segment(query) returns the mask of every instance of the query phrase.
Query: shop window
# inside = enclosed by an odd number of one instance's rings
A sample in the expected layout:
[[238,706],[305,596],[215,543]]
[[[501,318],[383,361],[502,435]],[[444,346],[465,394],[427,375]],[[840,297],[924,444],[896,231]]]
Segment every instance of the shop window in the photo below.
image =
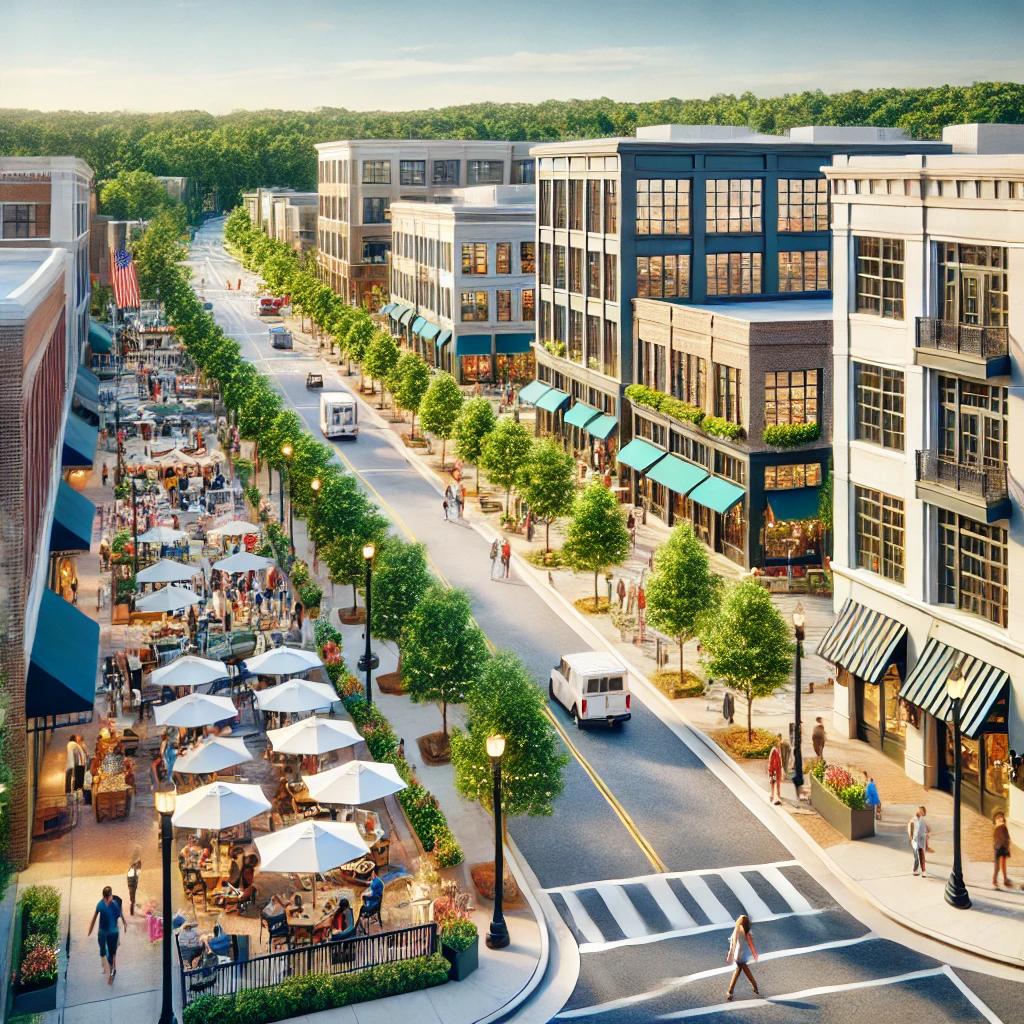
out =
[[990,794],[1008,801],[1009,797],[1009,755],[1008,736],[1004,733],[990,733],[983,736],[985,751],[985,788]]
[[819,463],[797,464],[764,467],[764,490],[779,490],[819,486],[821,482],[821,467]]
[[865,726],[877,732],[880,730],[881,715],[880,696],[880,686],[864,682],[863,688],[862,707],[862,721]]
[[522,289],[521,298],[522,314],[521,319],[526,322],[533,322],[535,318],[535,308],[534,289]]
[[535,243],[531,241],[525,241],[520,243],[520,272],[523,274],[531,274],[535,273]]
[[765,374],[765,425],[815,423],[818,419],[818,394],[819,371],[815,370],[771,372]]
[[501,322],[508,322],[512,320],[512,294],[511,290],[504,290],[500,289],[496,291],[497,320]]
[[496,273],[500,275],[512,273],[512,266],[511,243],[496,243]]
[[907,714],[905,706],[899,701],[899,691],[901,683],[897,666],[890,666],[881,684],[884,688],[885,714],[885,736],[905,743],[907,721]]

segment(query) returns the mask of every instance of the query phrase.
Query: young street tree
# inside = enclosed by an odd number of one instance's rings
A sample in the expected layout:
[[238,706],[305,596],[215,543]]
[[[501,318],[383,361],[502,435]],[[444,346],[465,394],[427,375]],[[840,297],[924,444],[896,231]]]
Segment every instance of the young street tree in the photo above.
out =
[[720,678],[730,687],[745,694],[747,702],[748,739],[752,739],[752,700],[771,695],[787,682],[794,655],[789,632],[785,623],[767,591],[751,578],[733,584],[728,587],[715,613],[704,617],[697,631],[703,650],[703,660],[710,677]]
[[576,495],[575,461],[554,439],[548,438],[534,446],[528,461],[521,471],[518,484],[519,491],[535,516],[545,521],[545,550],[550,552],[550,527],[552,520],[571,513]]
[[[374,558],[372,589],[371,634],[380,640],[397,643],[408,618],[434,580],[428,567],[425,546],[417,543],[410,543],[393,536],[385,539],[378,549]],[[401,672],[401,648],[399,654],[399,672]]]
[[506,492],[505,512],[508,514],[511,490],[518,480],[520,472],[530,457],[534,443],[529,431],[522,425],[509,418],[500,419],[483,443],[478,465],[487,472],[490,481],[504,488]]
[[595,480],[577,495],[562,552],[567,564],[575,571],[593,572],[595,609],[599,609],[598,577],[601,572],[621,562],[628,556],[630,548],[630,534],[626,527],[623,514],[615,495],[600,480]]
[[415,438],[415,428],[416,416],[423,398],[430,384],[430,369],[419,354],[408,352],[401,356],[397,364],[392,378],[391,389],[395,404],[401,409],[411,413],[411,436]]
[[476,493],[479,494],[479,462],[484,442],[495,426],[497,421],[491,402],[485,397],[480,396],[471,399],[464,404],[455,426],[456,455],[465,463],[476,466]]
[[408,617],[400,641],[403,657],[402,674],[413,702],[442,702],[443,736],[447,738],[447,706],[465,701],[489,655],[483,633],[472,623],[469,598],[466,592],[435,583],[423,595]]
[[715,607],[719,598],[721,580],[711,569],[706,549],[696,537],[690,524],[685,521],[673,529],[668,539],[655,553],[653,573],[648,576],[645,589],[647,618],[652,627],[677,639],[680,657],[679,685],[685,685],[683,658],[685,644],[695,638],[700,619]]
[[381,398],[378,408],[383,409],[385,391],[389,380],[400,358],[400,350],[394,339],[385,332],[379,330],[367,350],[363,362],[364,371],[371,377],[371,386],[375,380],[381,383]]
[[442,440],[442,451],[441,470],[445,469],[446,446],[448,440],[452,438],[464,401],[463,395],[454,377],[450,373],[442,372],[433,377],[420,403],[420,421],[421,429],[431,433]]
[[[377,330],[369,315],[364,310],[356,310],[348,319],[348,327],[344,337],[343,345],[346,357],[358,363],[363,364],[366,353],[375,336]],[[361,364],[361,376],[360,389],[364,389],[366,368]]]

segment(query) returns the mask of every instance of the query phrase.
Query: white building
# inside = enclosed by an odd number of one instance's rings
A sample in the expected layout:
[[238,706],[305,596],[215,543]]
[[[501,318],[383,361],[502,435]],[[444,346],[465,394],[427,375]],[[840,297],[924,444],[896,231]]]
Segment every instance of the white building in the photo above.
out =
[[[817,650],[838,667],[834,719],[836,729],[870,742],[904,765],[907,775],[928,786],[950,789],[954,753],[944,684],[954,664],[967,677],[962,748],[965,801],[987,813],[1006,806],[1017,823],[1024,823],[1024,793],[1010,782],[1009,752],[1024,750],[1024,520],[1021,507],[1024,472],[1024,415],[1018,345],[1024,317],[1024,155],[955,155],[835,158],[827,172],[833,201],[834,379],[834,589],[837,620]],[[1015,148],[1024,154],[1024,129],[1010,126],[960,126],[944,135],[958,149]]]
[[504,381],[519,385],[534,377],[532,346],[535,335],[535,185],[495,185],[453,190],[450,203],[396,202],[391,208],[393,240],[390,303],[383,308],[408,346],[420,352],[428,362],[452,373],[460,383]]

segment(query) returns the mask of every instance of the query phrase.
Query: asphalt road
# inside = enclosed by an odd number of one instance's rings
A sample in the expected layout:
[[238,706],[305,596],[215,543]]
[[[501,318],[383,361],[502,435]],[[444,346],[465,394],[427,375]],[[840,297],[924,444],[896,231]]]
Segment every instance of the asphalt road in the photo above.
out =
[[[779,841],[634,694],[632,720],[618,730],[573,730],[564,709],[552,708],[578,752],[618,802],[620,815],[575,756],[565,772],[565,789],[551,818],[512,820],[510,833],[581,947],[581,978],[561,1016],[618,1022],[722,1015],[728,978],[725,957],[731,924],[744,911],[751,917],[761,962],[753,967],[767,1001],[756,1001],[746,981],[741,979],[727,1019],[738,1022],[852,1022],[886,1017],[894,1021],[965,1022],[1022,1020],[1021,989],[1016,983],[962,972],[984,1001],[948,966],[904,946],[875,937],[816,884]],[[384,422],[364,413],[357,442],[336,444],[340,455],[396,523],[427,546],[438,573],[470,594],[476,619],[495,646],[516,651],[546,693],[550,668],[563,654],[591,647],[521,580],[490,580],[489,544],[467,525],[444,521],[439,493],[390,442]],[[286,399],[319,437],[317,395],[304,389],[307,371],[323,371],[327,389],[350,390],[357,384],[307,353],[273,351],[252,300],[225,286],[246,275],[221,246],[221,221],[201,229],[190,251],[195,283],[212,303],[218,323],[241,344],[244,355],[273,377]],[[657,856],[654,862],[635,840],[637,830]]]

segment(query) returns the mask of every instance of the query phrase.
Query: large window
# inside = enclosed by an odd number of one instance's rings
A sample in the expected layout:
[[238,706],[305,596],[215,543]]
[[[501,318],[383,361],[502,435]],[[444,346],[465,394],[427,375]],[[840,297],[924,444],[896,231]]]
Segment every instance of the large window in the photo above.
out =
[[904,583],[905,561],[904,554],[905,546],[904,502],[900,499],[869,488],[855,487],[857,562],[859,566],[900,584]]
[[541,258],[540,263],[540,283],[550,285],[552,278],[552,246],[547,243],[541,243],[540,254]]
[[540,182],[538,223],[542,226],[552,226],[552,183],[550,179],[545,179]]
[[362,164],[362,184],[391,184],[391,160],[364,160]]
[[574,230],[584,231],[584,179],[570,179],[569,184],[569,229]]
[[4,203],[2,207],[2,237],[6,239],[23,238],[48,238],[50,233],[50,204],[24,204]]
[[761,293],[763,289],[762,282],[762,253],[720,253],[706,255],[707,294],[723,296]]
[[584,313],[574,310],[569,310],[568,358],[580,364],[584,363]]
[[531,274],[535,273],[535,243],[531,241],[525,241],[520,243],[520,272],[523,274]]
[[689,179],[638,179],[636,183],[636,234],[641,235],[686,235],[691,233],[690,210],[690,191],[691,183]]
[[600,298],[601,294],[601,254],[597,252],[588,251],[587,256],[587,297]]
[[610,235],[617,234],[617,218],[618,212],[617,183],[616,179],[605,179],[604,184],[604,233]]
[[987,384],[943,375],[938,377],[938,390],[940,406],[939,441],[939,454],[943,459],[974,467],[1001,468],[1006,465],[1008,457],[1008,389],[1003,386]]
[[521,295],[522,315],[521,319],[526,322],[533,322],[535,319],[535,293],[533,288],[528,289],[523,289]]
[[390,222],[390,199],[385,197],[379,198],[363,198],[363,224],[381,224]]
[[488,271],[487,252],[487,243],[462,243],[462,273],[466,275],[487,275]]
[[566,247],[557,245],[554,248],[554,287],[562,289],[566,288]]
[[589,179],[586,184],[587,196],[586,227],[589,232],[596,233],[601,233],[602,217],[602,183],[600,179]]
[[690,291],[690,255],[679,255],[637,257],[637,296],[662,298],[689,297]]
[[905,400],[903,371],[865,363],[854,363],[856,422],[856,437],[883,447],[903,451],[905,447]]
[[740,413],[740,370],[723,364],[717,364],[716,369],[717,390],[716,395],[716,415],[733,423],[741,424]]
[[706,184],[706,233],[759,233],[763,230],[762,211],[763,179],[707,179]]
[[575,293],[583,294],[583,250],[575,247],[570,247],[569,254],[569,290]]
[[610,320],[604,320],[604,346],[602,355],[603,373],[612,377],[618,377],[618,324]]
[[364,240],[362,244],[362,262],[365,264],[383,264],[387,262],[387,258],[391,248],[391,242],[380,240]]
[[535,162],[532,158],[525,160],[515,160],[512,164],[512,184],[535,184]]
[[461,296],[461,320],[464,322],[488,320],[488,293],[484,291],[462,291]]
[[400,184],[412,186],[426,186],[426,161],[422,160],[400,160]]
[[1007,627],[1008,609],[1008,572],[1007,531],[995,525],[983,524],[940,508],[938,514],[939,570],[938,601],[988,620],[1002,627]]
[[808,464],[794,464],[774,466],[766,466],[764,470],[764,490],[780,490],[819,486],[821,482],[821,467],[818,462]]
[[779,292],[787,292],[826,291],[829,287],[829,250],[808,250],[802,251],[778,252]]
[[553,336],[552,304],[547,301],[541,301],[541,341],[551,341]]
[[460,181],[460,160],[434,160],[433,165],[433,184],[441,186],[458,186]]
[[696,355],[672,350],[671,355],[671,391],[674,397],[702,409],[705,407],[706,391],[707,364],[705,359]]
[[820,178],[812,179],[779,179],[778,184],[778,232],[789,232],[826,231],[829,227],[829,210],[828,185],[827,180]]
[[898,320],[905,319],[904,298],[904,241],[896,239],[858,236],[855,240],[856,248],[856,311]]
[[467,168],[467,179],[469,185],[480,184],[503,184],[504,166],[503,161],[485,160],[469,160]]
[[1004,247],[965,245],[939,242],[940,316],[943,320],[978,326],[1008,326],[1008,249]]
[[496,273],[500,275],[512,273],[512,248],[511,243],[496,243]]
[[604,257],[604,299],[614,302],[618,300],[617,287],[617,258],[616,254],[610,253],[606,253]]
[[500,322],[508,322],[512,320],[512,291],[499,289],[496,292],[497,320]]
[[557,228],[565,228],[567,225],[567,182],[563,179],[554,179],[553,187],[554,226]]
[[765,425],[816,423],[818,419],[818,407],[820,374],[818,370],[771,372],[765,374]]

